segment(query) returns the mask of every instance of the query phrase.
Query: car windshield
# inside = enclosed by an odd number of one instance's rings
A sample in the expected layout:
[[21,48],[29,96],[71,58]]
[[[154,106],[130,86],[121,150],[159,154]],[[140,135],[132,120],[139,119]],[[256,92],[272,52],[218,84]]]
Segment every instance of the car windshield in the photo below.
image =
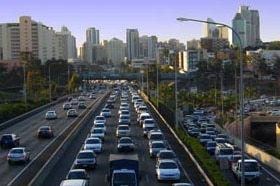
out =
[[93,130],[92,133],[96,133],[94,134],[99,133],[103,133],[103,130],[99,128],[97,128]]
[[23,149],[14,149],[10,151],[12,152],[10,153],[17,154],[22,154],[23,153]]
[[175,154],[172,152],[160,152],[159,158],[160,156],[161,160],[162,158],[165,159],[171,159],[176,158]]
[[86,178],[86,174],[82,171],[77,171],[73,172],[70,172],[67,177],[69,179],[85,179]]
[[255,172],[259,170],[259,167],[257,163],[255,162],[245,162],[245,166],[244,164],[245,170],[247,172]]
[[119,125],[118,130],[129,130],[129,127],[127,126],[120,126]]
[[164,139],[164,138],[163,134],[153,134],[150,136],[150,140],[160,140]]
[[160,163],[159,168],[162,169],[176,169],[177,167],[177,165],[175,163],[171,162],[163,162],[165,163]]
[[49,131],[51,129],[48,127],[42,127],[41,126],[40,131]]
[[79,153],[78,158],[79,159],[89,159],[94,158],[94,157],[93,153]]
[[99,144],[100,142],[100,140],[98,139],[88,139],[86,142],[86,144]]
[[166,147],[164,143],[153,143],[152,146],[152,148],[165,148]]
[[132,143],[131,139],[127,138],[122,138],[124,139],[120,139],[119,143]]

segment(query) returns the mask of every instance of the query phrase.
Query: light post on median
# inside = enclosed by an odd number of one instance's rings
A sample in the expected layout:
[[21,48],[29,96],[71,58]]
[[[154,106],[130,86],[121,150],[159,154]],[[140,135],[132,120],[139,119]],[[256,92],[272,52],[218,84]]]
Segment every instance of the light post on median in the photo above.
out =
[[23,82],[24,80],[23,85],[23,91],[24,97],[25,111],[27,108],[27,92],[26,77],[26,62],[24,62],[23,65]]
[[241,186],[244,186],[245,184],[244,164],[245,152],[245,141],[244,122],[244,96],[243,77],[243,72],[242,53],[242,44],[241,39],[238,33],[231,27],[230,26],[223,23],[220,23],[208,21],[199,20],[195,19],[183,18],[177,18],[177,21],[184,22],[195,22],[206,23],[210,24],[219,25],[229,28],[236,36],[237,37],[240,49],[240,111],[241,117],[240,115],[241,125],[241,151],[242,155],[241,162],[241,169],[242,173],[241,180]]
[[51,103],[52,98],[51,85],[51,64],[49,64],[48,73],[49,89],[49,100]]

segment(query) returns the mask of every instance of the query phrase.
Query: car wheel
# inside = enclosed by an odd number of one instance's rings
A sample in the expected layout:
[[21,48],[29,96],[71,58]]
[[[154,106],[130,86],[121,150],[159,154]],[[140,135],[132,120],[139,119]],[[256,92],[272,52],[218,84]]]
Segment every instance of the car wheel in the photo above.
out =
[[8,160],[8,164],[11,165],[12,165],[12,161]]

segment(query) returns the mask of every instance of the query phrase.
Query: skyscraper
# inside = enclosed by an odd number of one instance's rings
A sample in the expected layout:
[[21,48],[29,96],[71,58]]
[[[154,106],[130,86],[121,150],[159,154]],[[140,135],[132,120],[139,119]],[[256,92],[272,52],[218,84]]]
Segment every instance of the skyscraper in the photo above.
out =
[[[219,31],[216,25],[215,24],[205,23],[204,26],[204,37],[211,38],[218,38],[219,36]],[[214,20],[210,18],[207,18],[207,22],[214,22]]]
[[128,61],[132,61],[130,60],[139,58],[139,33],[137,29],[127,29],[126,32],[127,49],[128,50],[127,53],[128,56],[127,57]]
[[[250,6],[240,6],[238,12],[239,15],[237,17],[237,14],[233,20],[233,28],[238,31],[241,37],[243,37],[243,33],[246,39],[242,38],[244,40],[243,45],[243,47],[252,46],[257,46],[260,41],[260,21],[259,14],[258,10],[252,10],[248,7]],[[236,37],[233,33],[233,44],[237,44],[235,38]],[[245,26],[244,27],[243,22],[241,26],[241,20],[242,18],[245,22]],[[242,26],[243,28],[243,30],[239,30],[241,29]]]
[[86,42],[89,42],[93,44],[94,45],[99,45],[99,30],[93,27],[89,28],[86,30]]
[[[240,13],[236,13],[236,14],[232,22],[232,26],[234,30],[238,33],[241,40],[242,46],[245,47],[249,45],[247,45],[246,28],[246,20],[244,19]],[[237,38],[236,34],[233,33],[232,36],[232,41],[233,45],[238,46],[239,44],[238,38]]]

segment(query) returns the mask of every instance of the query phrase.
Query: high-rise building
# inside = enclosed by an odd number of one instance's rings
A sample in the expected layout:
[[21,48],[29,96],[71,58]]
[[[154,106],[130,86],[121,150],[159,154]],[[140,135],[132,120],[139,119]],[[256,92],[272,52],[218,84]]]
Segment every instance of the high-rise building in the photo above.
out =
[[[207,23],[204,24],[204,30],[203,28],[204,34],[203,32],[203,37],[210,38],[218,38],[219,36],[219,31],[216,25],[215,24]],[[214,23],[214,20],[210,18],[207,18],[207,22],[212,22]]]
[[[232,27],[236,32],[239,36],[242,44],[242,47],[244,47],[248,46],[247,42],[246,31],[246,21],[242,16],[240,13],[236,13],[236,14],[232,22]],[[232,41],[233,45],[237,46],[239,45],[239,41],[238,38],[235,33],[232,33]]]
[[[247,6],[240,6],[238,12],[234,18],[233,21],[233,29],[237,30],[240,35],[243,42],[243,47],[251,46],[255,46],[259,44],[260,40],[260,21],[259,14],[258,10],[252,10]],[[235,34],[233,34],[233,44],[239,44],[236,41]],[[245,21],[245,26],[243,25],[243,21]],[[245,35],[245,39],[244,40],[243,35]]]
[[107,55],[108,53],[107,59],[107,63],[115,66],[118,67],[124,62],[125,54],[125,47],[124,42],[116,38],[112,38],[108,43],[107,48]]
[[86,42],[89,42],[93,44],[94,45],[99,45],[99,30],[93,27],[89,28],[86,30]]
[[152,37],[147,36],[143,36],[139,38],[140,47],[139,56],[141,58],[156,59],[156,53],[157,41],[157,37],[155,36],[150,36]]
[[75,38],[68,32],[68,42],[63,42],[65,41],[62,36],[62,33],[57,34],[52,27],[46,26],[41,23],[33,21],[30,16],[21,16],[19,19],[19,23],[8,23],[0,24],[0,48],[2,52],[0,60],[20,60],[20,56],[21,52],[29,53],[31,55],[35,58],[41,60],[43,65],[47,60],[55,58],[56,59],[64,59],[66,60],[71,57],[75,57],[76,51],[76,47]]
[[135,59],[139,58],[139,33],[137,29],[127,29],[126,32],[127,49],[127,60],[130,61],[133,59]]
[[57,52],[58,52],[57,57],[58,55],[58,59],[64,59],[77,58],[77,54],[76,43],[75,37],[71,35],[71,33],[68,29],[67,27],[63,26],[60,32],[56,32],[56,34],[58,45],[59,46]]

